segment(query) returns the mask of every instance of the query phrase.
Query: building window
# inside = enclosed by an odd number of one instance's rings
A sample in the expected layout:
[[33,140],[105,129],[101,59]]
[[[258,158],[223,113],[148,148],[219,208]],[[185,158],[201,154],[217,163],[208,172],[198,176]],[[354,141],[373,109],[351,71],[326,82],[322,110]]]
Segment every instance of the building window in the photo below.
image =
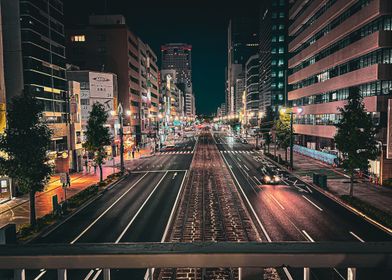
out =
[[278,73],[278,77],[283,77],[284,75],[284,71],[279,71]]
[[273,53],[271,54],[276,54],[276,48],[272,48],[271,52]]
[[279,54],[283,54],[284,52],[284,47],[279,47]]
[[283,59],[279,59],[278,64],[278,66],[283,66],[284,64],[284,60]]
[[86,40],[85,35],[74,35],[72,36],[71,37],[71,41],[74,42],[85,42]]
[[272,37],[272,42],[277,42],[277,37],[275,36]]
[[284,35],[280,35],[279,38],[279,42],[284,42]]

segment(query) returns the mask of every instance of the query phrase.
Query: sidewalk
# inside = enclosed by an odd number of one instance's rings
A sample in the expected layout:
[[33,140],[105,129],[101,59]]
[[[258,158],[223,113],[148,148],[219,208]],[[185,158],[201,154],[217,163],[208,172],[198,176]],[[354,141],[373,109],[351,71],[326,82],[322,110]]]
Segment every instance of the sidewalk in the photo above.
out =
[[[293,160],[294,162],[294,169],[293,173],[300,177],[307,182],[312,182],[312,173],[318,173],[327,175],[327,179],[328,191],[337,196],[347,195],[349,192],[349,184],[350,186],[349,176],[345,174],[341,168],[334,168],[331,166],[316,160],[294,152]],[[392,188],[379,186],[372,183],[365,179],[359,178],[355,180],[354,187],[354,196],[359,199],[387,213],[392,214]],[[278,150],[277,155],[281,155],[282,159],[286,158],[283,150]],[[274,155],[274,148],[273,145],[270,149],[270,153]]]
[[[0,205],[0,227],[9,223],[14,223],[18,225],[29,223],[29,200],[28,193],[24,195],[13,199]],[[64,200],[64,192],[58,174],[55,174],[50,180],[43,192],[36,193],[36,212],[37,218],[41,217],[52,212],[52,196],[57,195],[59,203]],[[67,188],[67,198],[71,197],[90,186],[98,182],[99,182],[99,170],[97,167],[97,171],[95,174],[93,168],[89,174],[85,172],[75,173],[71,175],[71,187]],[[117,165],[120,161],[118,156],[115,160],[116,166],[113,166],[113,161],[107,161],[103,168],[103,174],[104,180],[108,176],[118,171]]]

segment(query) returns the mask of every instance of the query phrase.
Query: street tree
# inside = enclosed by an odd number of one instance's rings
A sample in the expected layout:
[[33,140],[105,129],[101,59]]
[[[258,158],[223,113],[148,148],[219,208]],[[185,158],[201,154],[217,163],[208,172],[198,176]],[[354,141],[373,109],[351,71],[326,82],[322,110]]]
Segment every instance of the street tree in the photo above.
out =
[[342,108],[338,108],[341,114],[341,118],[336,126],[337,128],[337,133],[334,138],[337,148],[342,153],[342,166],[349,172],[350,178],[350,188],[349,192],[350,196],[353,196],[353,190],[355,171],[357,169],[365,171],[369,168],[369,160],[375,160],[379,153],[379,148],[376,139],[377,130],[373,123],[371,116],[366,111],[359,89],[355,87],[350,89],[347,104]]
[[42,191],[49,180],[52,173],[52,167],[48,162],[47,150],[49,151],[52,132],[47,125],[42,119],[42,106],[31,94],[25,93],[20,96],[13,98],[8,105],[7,112],[7,128],[0,137],[0,174],[11,177],[22,192],[29,193],[30,203],[30,223],[32,227],[36,226],[35,193]]
[[86,141],[84,144],[84,148],[91,153],[95,155],[93,159],[95,163],[99,168],[100,174],[100,182],[104,181],[103,180],[103,174],[102,165],[106,157],[105,146],[111,145],[111,138],[109,128],[105,126],[107,124],[108,116],[103,105],[99,103],[94,103],[92,107],[87,124],[86,137]]
[[291,130],[290,125],[290,114],[281,113],[278,120],[276,121],[275,126],[275,131],[277,143],[279,147],[285,150],[285,160],[287,163],[287,149],[290,145]]

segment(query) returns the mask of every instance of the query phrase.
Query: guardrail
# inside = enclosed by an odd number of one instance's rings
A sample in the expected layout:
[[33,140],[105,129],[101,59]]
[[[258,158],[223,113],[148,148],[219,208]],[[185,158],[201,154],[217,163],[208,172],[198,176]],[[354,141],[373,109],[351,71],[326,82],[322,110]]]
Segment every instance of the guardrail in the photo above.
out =
[[293,150],[293,151],[298,153],[324,162],[328,164],[333,165],[334,164],[337,157],[338,156],[334,155],[319,151],[307,148],[302,146],[296,145],[294,145]]
[[355,280],[356,268],[375,268],[392,269],[392,242],[366,243],[326,242],[320,243],[300,242],[258,243],[254,242],[234,243],[220,242],[222,243],[134,243],[112,244],[72,244],[0,245],[0,270],[14,270],[14,279],[25,279],[25,270],[34,269],[58,269],[58,279],[67,279],[66,269],[88,269],[103,268],[105,280],[110,279],[110,269],[149,268],[183,268],[189,267],[202,268],[231,267],[250,268],[273,267],[283,267],[304,268],[305,280],[310,268],[348,268],[347,279]]

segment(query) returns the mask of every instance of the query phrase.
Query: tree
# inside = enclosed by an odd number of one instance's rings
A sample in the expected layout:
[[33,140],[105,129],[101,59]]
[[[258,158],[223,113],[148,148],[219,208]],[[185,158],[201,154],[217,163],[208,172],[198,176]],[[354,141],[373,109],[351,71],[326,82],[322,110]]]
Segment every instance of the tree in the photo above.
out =
[[5,131],[0,137],[0,174],[8,176],[12,178],[22,192],[29,193],[30,201],[30,225],[36,227],[35,196],[36,192],[42,191],[45,185],[49,180],[52,173],[52,167],[48,162],[47,151],[49,151],[52,132],[49,128],[46,123],[42,121],[42,107],[37,100],[27,93],[25,93],[20,96],[13,98],[7,109],[7,117],[8,125]]
[[109,128],[105,126],[108,119],[108,115],[103,105],[99,103],[94,103],[92,107],[87,124],[86,138],[86,142],[84,144],[84,148],[91,153],[94,154],[94,160],[95,164],[99,167],[100,173],[100,183],[103,179],[102,165],[106,157],[106,153],[104,147],[111,144],[111,138]]
[[280,114],[279,118],[276,122],[275,126],[276,132],[277,143],[279,147],[285,150],[285,160],[287,163],[287,149],[290,145],[291,130],[290,125],[290,114],[289,114],[284,113]]
[[337,133],[334,138],[337,148],[342,154],[342,166],[349,171],[350,177],[350,189],[349,194],[353,197],[354,172],[355,173],[356,168],[366,172],[369,166],[369,160],[375,160],[379,153],[379,149],[377,145],[376,137],[377,129],[374,127],[371,116],[367,113],[358,88],[350,88],[348,100],[347,104],[342,108],[338,108],[341,114],[341,118],[338,124],[336,124],[337,129]]
[[267,153],[271,152],[270,151],[270,145],[272,141],[271,134],[271,130],[274,124],[275,115],[273,110],[271,106],[268,106],[266,110],[266,113],[264,117],[261,121],[261,130],[265,132],[263,134],[264,136],[263,137],[265,141],[264,146],[264,150],[265,152],[267,148]]

